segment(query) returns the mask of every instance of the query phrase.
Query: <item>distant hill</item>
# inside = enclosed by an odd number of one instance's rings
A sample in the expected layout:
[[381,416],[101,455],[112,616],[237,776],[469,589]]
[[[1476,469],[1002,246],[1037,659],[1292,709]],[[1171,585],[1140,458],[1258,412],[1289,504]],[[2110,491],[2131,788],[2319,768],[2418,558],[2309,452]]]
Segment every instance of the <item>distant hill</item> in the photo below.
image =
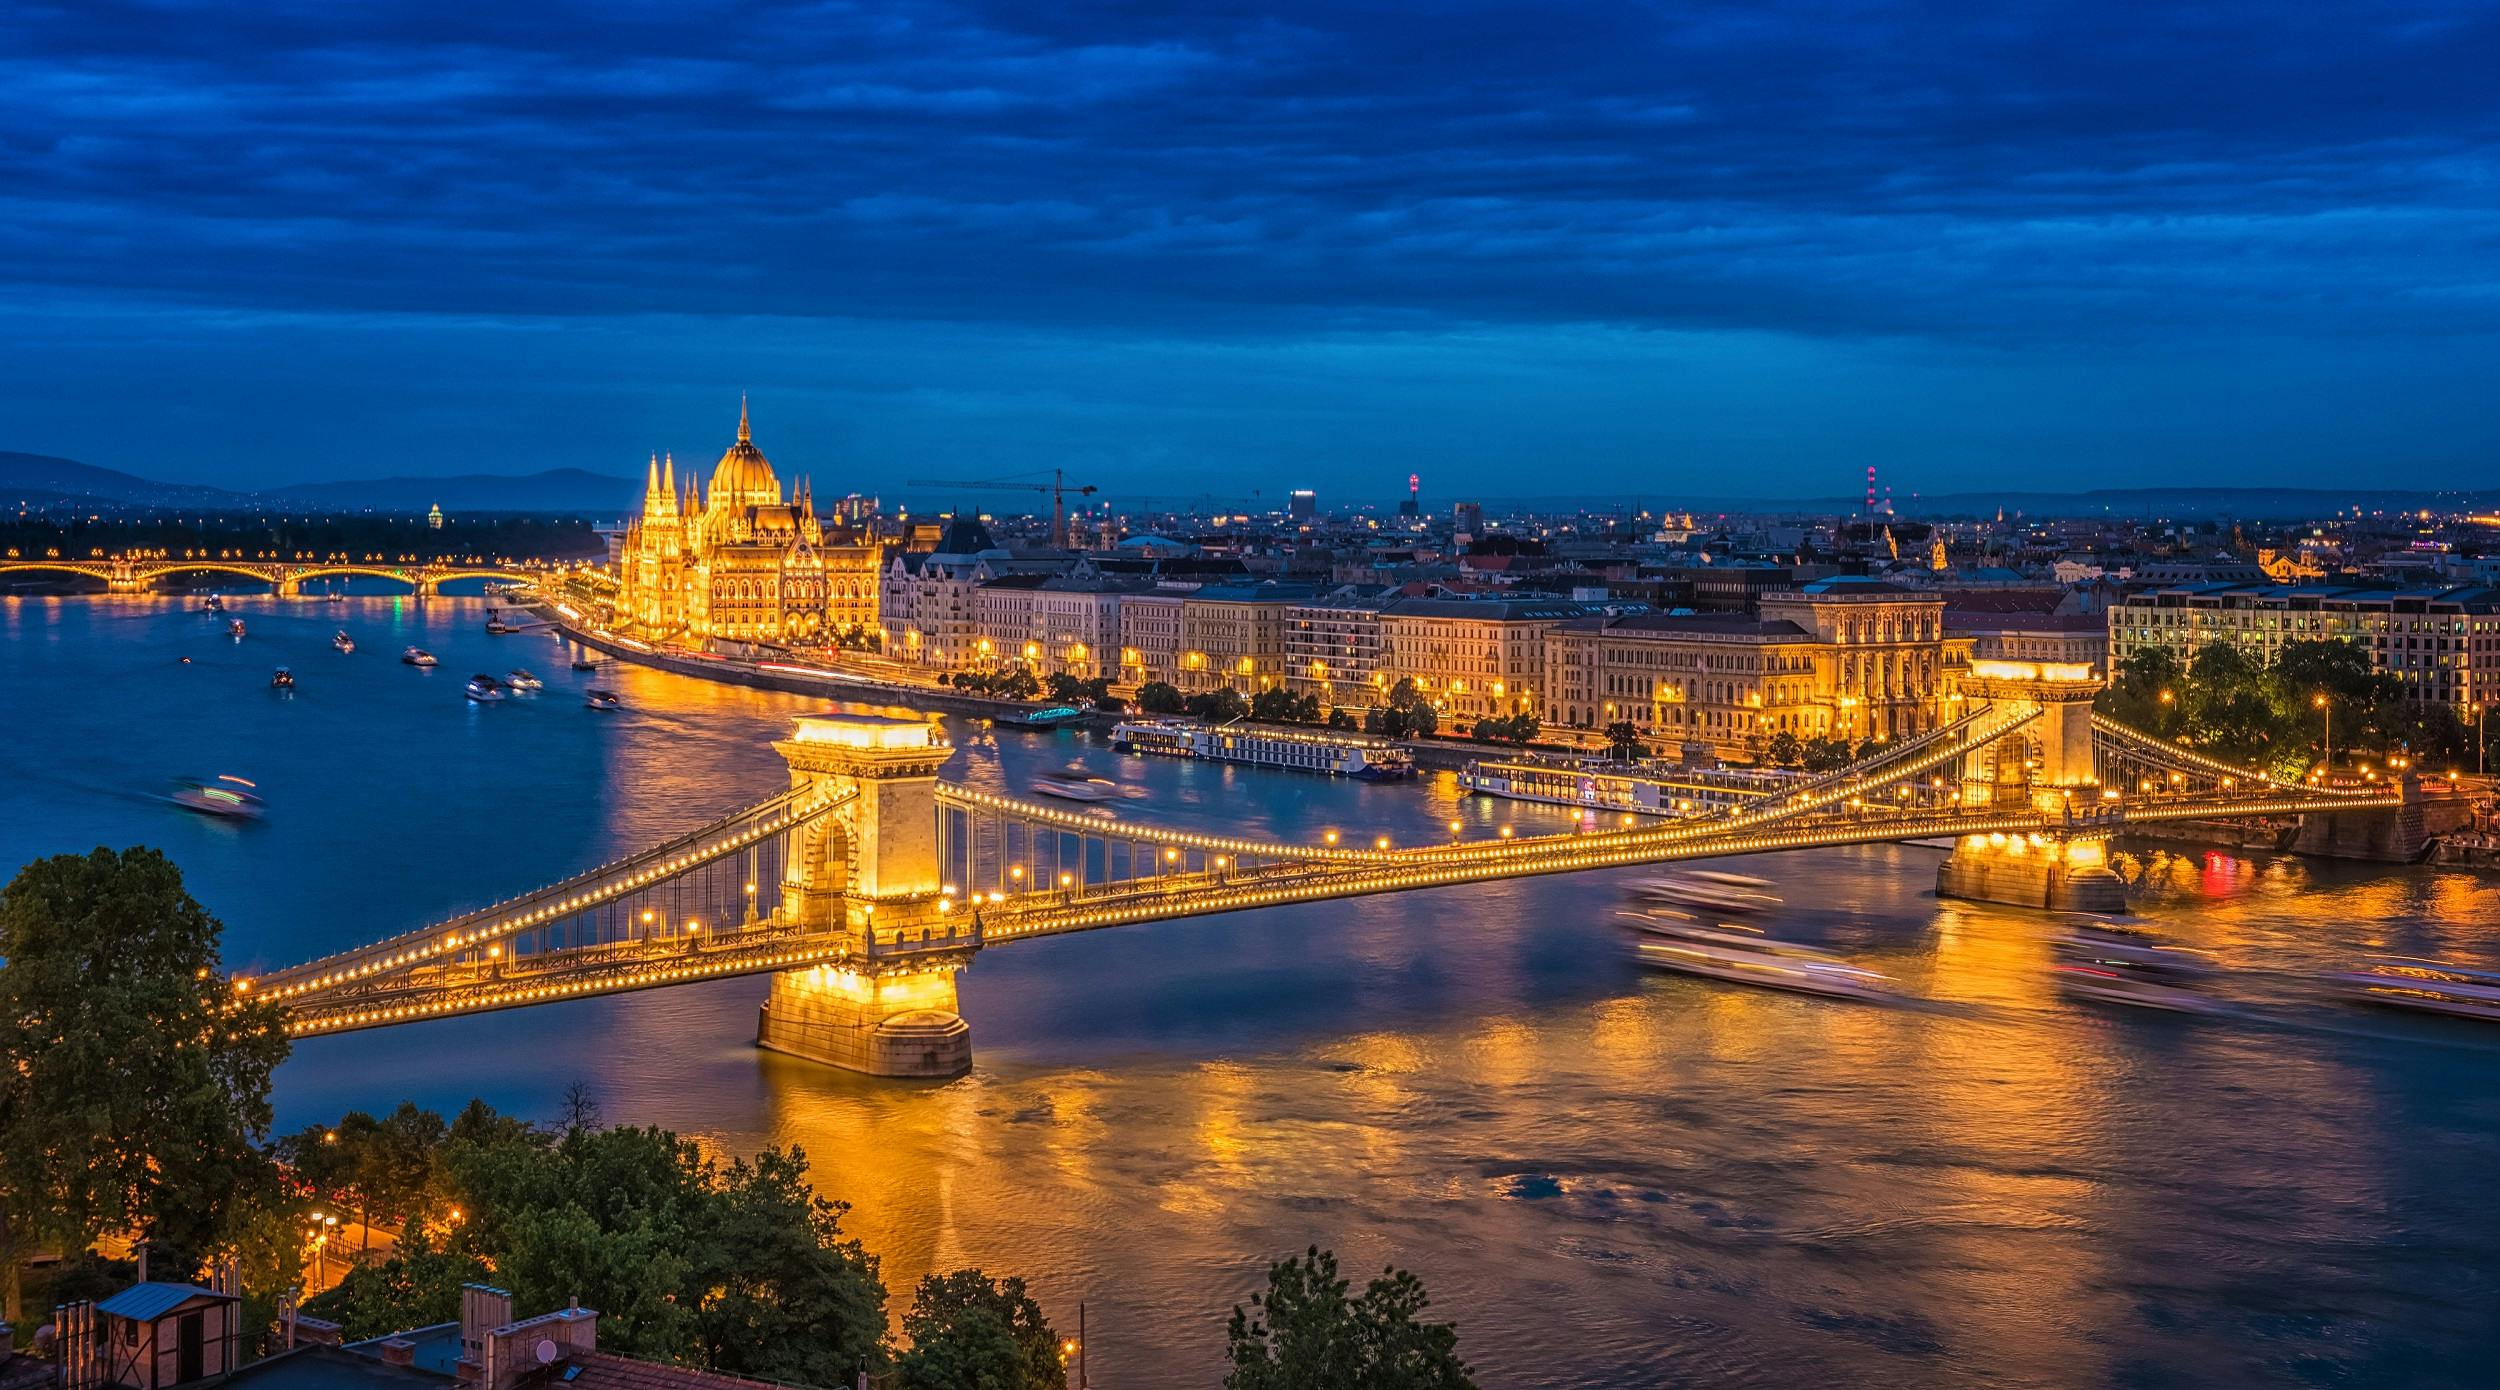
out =
[[620,515],[640,506],[641,480],[571,469],[557,469],[522,476],[459,475],[436,478],[404,477],[291,485],[268,490],[263,496],[310,509],[328,511],[421,511],[438,504],[448,511],[543,511]]
[[114,505],[175,507],[232,505],[247,501],[243,495],[216,488],[194,485],[166,484],[64,458],[0,450],[0,499],[13,503],[22,500],[38,503],[63,498],[83,498]]
[[161,482],[64,458],[0,450],[0,504],[48,507],[71,498],[112,506],[162,508],[289,508],[325,512],[421,512],[439,503],[447,512],[557,512],[617,516],[639,505],[640,480],[565,468],[518,476],[462,475],[438,478],[407,477],[299,484],[253,492]]

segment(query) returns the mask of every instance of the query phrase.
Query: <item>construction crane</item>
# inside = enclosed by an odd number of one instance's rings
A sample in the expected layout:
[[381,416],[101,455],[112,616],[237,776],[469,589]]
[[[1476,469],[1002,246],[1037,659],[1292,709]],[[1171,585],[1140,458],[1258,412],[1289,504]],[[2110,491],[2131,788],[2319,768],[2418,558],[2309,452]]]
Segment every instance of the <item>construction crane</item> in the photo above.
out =
[[1015,479],[974,481],[956,480],[909,480],[908,486],[1047,492],[1053,499],[1051,543],[1055,548],[1067,548],[1068,538],[1064,498],[1071,491],[1082,498],[1100,490],[1094,485],[1066,485],[1062,470],[1054,468],[1049,484]]

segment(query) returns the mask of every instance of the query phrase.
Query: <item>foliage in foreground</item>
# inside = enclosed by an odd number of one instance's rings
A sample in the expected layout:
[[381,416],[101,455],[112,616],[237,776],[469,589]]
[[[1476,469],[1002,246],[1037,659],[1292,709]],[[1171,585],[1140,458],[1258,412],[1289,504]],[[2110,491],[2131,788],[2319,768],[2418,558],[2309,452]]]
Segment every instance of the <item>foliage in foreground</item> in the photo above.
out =
[[1430,1302],[1423,1285],[1412,1273],[1392,1268],[1370,1282],[1361,1295],[1349,1298],[1350,1282],[1339,1277],[1334,1254],[1312,1246],[1305,1254],[1270,1266],[1266,1291],[1254,1295],[1248,1310],[1235,1306],[1229,1325],[1227,1390],[1473,1390],[1469,1369],[1457,1354],[1455,1327],[1422,1321],[1420,1315]]
[[230,1252],[266,1287],[290,1275],[293,1214],[278,1197],[274,1168],[256,1146],[270,1122],[269,1077],[289,1049],[278,1007],[234,993],[219,969],[220,923],[186,892],[177,866],[155,849],[98,850],[31,862],[0,893],[0,1054],[13,1064],[0,1067],[0,1275],[8,1316],[16,1316],[23,1261],[37,1244],[81,1252],[106,1232],[137,1232],[183,1263]]

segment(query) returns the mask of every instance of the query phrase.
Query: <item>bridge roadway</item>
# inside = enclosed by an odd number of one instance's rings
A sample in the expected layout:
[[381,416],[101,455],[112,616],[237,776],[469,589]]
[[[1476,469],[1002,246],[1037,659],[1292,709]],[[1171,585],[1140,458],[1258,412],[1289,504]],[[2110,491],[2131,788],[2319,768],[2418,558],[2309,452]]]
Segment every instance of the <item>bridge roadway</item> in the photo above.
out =
[[[879,912],[865,952],[875,962],[955,956],[1020,940],[1179,918],[1509,878],[1827,847],[1971,835],[2100,838],[2140,824],[2192,819],[2385,808],[2399,804],[2397,795],[2318,795],[2220,794],[2134,801],[2073,816],[2014,811],[1831,810],[1756,828],[1681,826],[1497,841],[1282,863],[1255,869],[1206,868],[1107,885],[1025,892],[982,904],[921,901]],[[857,963],[861,938],[837,925],[795,929],[775,915],[677,941],[613,943],[528,957],[478,959],[475,952],[350,986],[325,988],[292,1003],[291,1033],[327,1034],[743,975]]]
[[69,573],[103,581],[111,592],[143,592],[158,579],[177,573],[215,573],[235,575],[269,583],[281,595],[295,594],[305,581],[336,577],[385,578],[408,584],[421,594],[437,592],[442,583],[466,579],[521,581],[531,577],[529,572],[508,567],[418,563],[396,564],[335,562],[264,562],[233,560],[139,560],[113,557],[89,560],[41,559],[0,560],[0,575],[19,573]]

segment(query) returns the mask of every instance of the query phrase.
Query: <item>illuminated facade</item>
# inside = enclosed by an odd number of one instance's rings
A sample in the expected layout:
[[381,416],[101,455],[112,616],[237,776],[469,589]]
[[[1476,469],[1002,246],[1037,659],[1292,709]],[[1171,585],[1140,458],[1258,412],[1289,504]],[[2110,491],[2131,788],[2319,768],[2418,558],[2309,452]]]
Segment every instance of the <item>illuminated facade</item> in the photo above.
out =
[[829,535],[813,510],[811,493],[804,484],[789,501],[772,467],[754,442],[743,402],[737,437],[716,466],[706,487],[689,479],[680,493],[672,458],[651,460],[642,512],[630,525],[619,547],[618,624],[653,638],[800,644],[822,643],[852,630],[874,633],[878,627],[878,548]]

